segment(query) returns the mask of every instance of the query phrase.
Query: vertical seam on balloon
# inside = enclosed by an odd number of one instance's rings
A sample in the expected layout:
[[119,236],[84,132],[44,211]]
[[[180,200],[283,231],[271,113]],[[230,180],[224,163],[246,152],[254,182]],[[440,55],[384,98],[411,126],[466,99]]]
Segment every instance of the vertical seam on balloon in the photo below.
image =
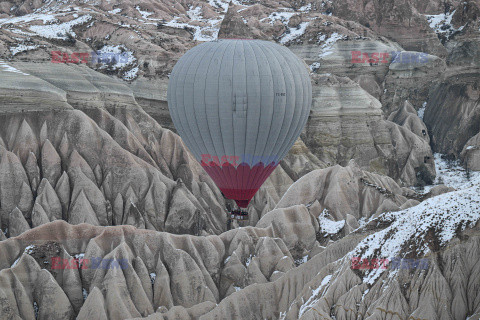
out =
[[[309,100],[308,96],[309,92],[307,92],[307,102],[305,102],[305,96],[304,79],[308,79],[310,82],[310,78],[308,74],[302,76],[301,74],[297,74],[297,77],[294,77],[296,84],[298,79],[300,83],[299,89],[301,89],[301,93],[299,96],[301,100],[299,104],[302,108],[298,119],[296,124],[291,127],[295,127],[290,138],[287,142],[282,150],[280,150],[279,156],[283,157],[287,154],[291,147],[295,142],[297,140],[300,133],[299,131],[303,129],[304,123],[305,113],[309,110],[308,101]],[[294,57],[296,61],[291,61],[292,63],[296,63],[299,68],[304,68],[304,67],[298,57]],[[287,56],[284,49],[285,53],[284,57]],[[302,70],[305,72],[306,74],[306,70]]]
[[[264,151],[267,145],[267,142],[270,134],[270,130],[272,126],[274,110],[273,111],[275,104],[274,106],[275,101],[274,96],[273,96],[271,121],[270,122],[269,130],[266,136],[265,144],[263,146],[263,151],[258,151],[261,152],[262,156],[264,155]],[[260,51],[263,55],[268,65],[268,69],[270,73],[271,78],[273,79],[273,75],[270,63],[264,50],[263,49],[263,44],[262,42],[258,42],[259,46],[258,47]],[[255,175],[255,176],[252,184],[257,184],[261,179],[261,174]],[[273,94],[275,93],[274,90],[275,87],[272,80],[272,86]],[[252,169],[257,164],[252,163]],[[257,148],[255,148],[255,155],[257,152]],[[262,161],[263,166],[265,166],[265,163],[264,165]]]
[[[190,133],[189,138],[190,140],[190,135],[193,139],[193,141],[191,141],[197,145],[199,145],[199,144],[195,136],[191,130],[190,129],[190,122],[188,121],[188,117],[186,117],[187,119],[187,126],[185,126],[189,129],[187,131]],[[185,107],[185,103],[182,104],[183,108],[183,113],[187,116],[186,110]],[[182,86],[183,97],[185,97],[185,84]],[[192,62],[196,60],[192,58],[192,60],[189,65],[187,69],[187,71],[189,70],[192,63]],[[203,57],[209,50],[206,50],[199,59],[201,60]],[[185,72],[185,79],[186,79],[187,78],[187,74],[188,72]],[[198,69],[198,65],[195,70],[195,75]],[[195,114],[195,107],[193,107],[193,110]],[[195,85],[196,84],[193,84],[193,89]],[[207,148],[203,148],[204,151]],[[193,57],[196,58],[197,56]],[[184,79],[184,84],[185,82],[185,80]],[[195,80],[195,76],[194,77]]]
[[[251,170],[254,168],[254,164],[252,163],[248,163],[250,169],[251,169],[249,172],[250,174],[247,181],[246,182],[246,187],[248,187],[255,182],[255,176],[253,171]],[[257,141],[260,124],[261,117],[258,121],[257,132],[255,140],[254,154],[255,153],[256,147],[256,141]],[[252,52],[254,57],[255,57],[255,52],[253,48],[248,41],[247,44],[250,48]],[[257,58],[255,58],[256,67],[257,71],[259,71]],[[246,149],[247,141],[245,136],[245,141],[246,141],[244,150],[244,154],[246,154],[247,150]],[[260,96],[260,104],[261,102],[261,86],[259,90]],[[260,112],[260,116],[261,114],[261,106],[259,106]],[[246,60],[245,63],[245,70],[247,70],[246,67]],[[259,75],[259,84],[260,82],[260,73]],[[246,130],[248,127],[248,125],[246,125]],[[247,115],[247,119],[248,121],[248,117]],[[246,132],[245,135],[247,135]]]
[[[219,170],[221,174],[219,179],[222,179],[222,175],[225,185],[228,186],[229,184],[229,179],[232,180],[231,173],[230,175],[230,170],[224,170],[220,162],[220,166]],[[218,107],[217,109],[219,125],[221,137],[222,144],[225,155],[226,155],[226,151],[224,138],[221,125],[220,114],[220,102],[219,95],[217,95],[218,103],[217,102]],[[225,53],[228,49],[228,45],[227,44],[224,52],[223,52],[221,61],[220,62],[220,67],[222,64]],[[219,86],[220,80],[220,76],[221,72],[219,70],[218,79],[218,93],[220,90]]]
[[[279,53],[287,63],[286,64],[291,73],[294,84],[294,89],[293,91],[295,95],[294,104],[294,111],[297,106],[297,88],[300,87],[301,89],[301,93],[300,98],[302,99],[300,104],[302,107],[296,123],[294,125],[292,122],[295,117],[295,111],[293,112],[291,121],[290,126],[285,136],[280,144],[282,147],[278,151],[279,162],[284,156],[285,150],[289,151],[291,147],[291,140],[299,138],[294,134],[297,131],[298,125],[301,121],[302,114],[303,108],[303,100],[304,94],[303,81],[301,77],[294,73],[291,67],[291,63],[295,63],[297,61],[292,61],[288,56],[286,51],[282,49],[283,50],[279,50]],[[293,131],[290,129],[294,128]]]
[[[311,89],[312,91],[311,81],[310,77],[305,69],[303,70],[306,76],[301,78],[302,80],[302,90],[305,91],[305,85],[307,90],[307,95],[302,94],[302,110],[301,117],[298,123],[294,134],[297,138],[295,140],[299,137],[305,125],[308,120],[308,114],[311,108],[312,100],[311,96],[312,94]],[[287,150],[283,152],[285,154],[289,151]],[[296,141],[292,141],[290,143],[292,144]],[[306,97],[306,101],[304,101],[305,99]],[[297,62],[300,63],[301,61]]]
[[[193,153],[198,153],[199,150],[196,149],[195,145],[188,135],[187,131],[184,127],[180,115],[179,117],[180,112],[178,109],[178,105],[179,105],[177,97],[177,93],[181,93],[177,85],[182,79],[184,84],[186,76],[181,79],[180,77],[181,73],[179,75],[175,76],[175,84],[172,85],[173,88],[175,88],[175,102],[174,111],[178,120],[179,132],[183,132],[185,137],[182,137],[186,144],[189,149],[194,148],[193,150],[189,150]],[[190,66],[191,62],[195,56],[193,51],[191,57],[181,65],[181,70],[186,69]],[[193,50],[199,47],[196,47],[190,50]],[[185,88],[182,86],[182,90]],[[199,154],[197,157],[201,155]],[[181,96],[184,97],[184,95]]]
[[[231,98],[232,104],[234,103],[233,98],[234,94],[235,96],[233,81],[234,81],[234,77],[235,57],[236,48],[238,41],[239,40],[236,40],[234,46],[232,60],[232,69],[231,73],[232,77],[232,84],[231,82],[232,90],[232,94]],[[235,170],[235,177],[232,176],[232,187],[237,187],[237,189],[239,188],[238,177],[238,170]],[[237,156],[235,150],[235,132],[233,124],[234,114],[233,110],[232,113],[232,123],[233,143],[233,148],[234,156]],[[236,169],[241,165],[239,164],[238,164]]]
[[[263,55],[268,65],[268,69],[270,73],[271,78],[273,79],[272,69],[271,68],[269,60],[268,61],[267,56],[263,50],[263,44],[262,42],[258,42],[258,47],[260,51]],[[252,184],[254,185],[258,183],[259,179],[261,179],[261,174],[256,174],[253,179]],[[271,121],[270,122],[269,131],[267,135],[266,136],[266,141],[263,147],[263,150],[265,150],[270,132],[271,127],[273,121]],[[274,112],[273,110],[275,101],[273,96],[273,100],[272,105],[273,105],[272,112],[272,120],[273,120],[273,116]],[[253,158],[252,161],[251,168],[254,168],[257,164],[253,163]],[[256,144],[254,155],[255,154],[257,153],[257,142]],[[274,86],[272,81],[272,88],[274,92]],[[260,118],[259,125],[260,128],[260,123],[262,119],[263,118]],[[265,153],[263,152],[265,151],[261,151],[262,156]],[[261,161],[262,163],[263,165],[263,161]],[[257,136],[258,138],[258,133]]]
[[[169,81],[169,87],[167,90],[167,101],[169,95],[173,98],[172,104],[168,103],[169,108],[172,114],[173,114],[172,119],[174,122],[175,126],[181,136],[185,131],[179,117],[177,107],[178,103],[178,99],[176,98],[177,92],[177,84],[179,80],[181,72],[185,67],[186,61],[179,65],[177,61],[172,71]],[[178,68],[179,75],[176,75],[175,69]],[[186,55],[185,59],[190,59],[190,57]],[[176,125],[175,122],[176,118],[177,120]]]
[[[283,72],[283,69],[280,63],[275,55],[276,52],[270,49],[266,43],[264,47],[267,52],[272,53],[274,53],[272,55],[280,68]],[[281,132],[281,128],[279,128],[278,133],[275,138],[275,142],[272,142],[272,147],[270,151],[269,149],[269,153],[272,153],[274,150],[276,144],[277,146],[278,140],[278,136],[279,138]],[[275,108],[275,97],[276,93],[274,89],[274,113],[272,113],[272,120],[271,118],[272,124],[274,120]],[[266,152],[266,149],[265,149],[262,155],[265,159],[266,156],[270,157],[272,154],[269,155],[264,153]],[[284,86],[286,88],[286,84],[285,79],[283,73],[282,75],[282,79]],[[283,114],[283,119],[285,116],[285,110],[284,110]],[[286,109],[286,103],[285,101],[284,109],[285,109]],[[271,130],[269,133],[268,137],[270,137]],[[283,123],[284,119],[282,121],[282,126],[283,128]]]
[[[275,97],[274,93],[275,87],[273,81],[273,76],[271,66],[269,60],[268,60],[264,50],[263,49],[263,43],[261,42],[259,42],[259,46],[260,50],[263,54],[265,58],[265,61],[267,61],[268,66],[272,80],[273,99],[272,106],[272,112],[271,119],[268,132],[266,136],[266,141],[268,141],[268,137],[270,136],[270,133],[272,125],[273,116],[275,109],[274,111]],[[264,151],[266,147],[267,143],[265,143],[263,147],[262,156],[264,153]],[[252,163],[252,165],[256,165],[254,164]]]
[[[260,182],[261,182],[263,174],[263,170],[261,169],[256,170],[253,168],[258,168],[260,167],[255,167],[259,164],[257,163],[253,163],[254,157],[250,166],[251,170],[251,174],[244,188],[254,189],[256,185]],[[262,157],[261,164],[262,162],[264,169],[266,164]],[[273,105],[275,109],[275,91],[274,93],[274,96]],[[273,115],[274,113],[272,111],[272,119],[271,123],[273,123]],[[259,123],[258,127],[260,128],[260,120]],[[271,68],[269,72],[273,75],[271,71]],[[258,136],[258,132],[259,128],[257,131],[257,138]],[[262,51],[265,56],[266,57],[265,53]],[[264,152],[262,152],[262,155],[264,155]],[[255,147],[256,147],[256,143],[255,142]],[[255,154],[256,152],[256,148],[255,149]],[[269,66],[270,68],[270,64],[269,62]],[[261,106],[260,109],[261,111]],[[268,139],[268,134],[267,137]]]
[[[259,105],[260,113],[260,118],[258,124],[257,133],[254,151],[254,155],[257,154],[257,150],[259,138],[260,126],[262,118],[262,108],[263,96],[261,90],[262,86],[261,85],[262,78],[260,74],[260,69],[259,71],[259,77],[260,97],[260,107]],[[266,60],[267,60],[264,53],[263,52],[259,47],[259,45],[256,46],[256,47],[263,55],[265,59]],[[257,67],[258,65],[258,60],[256,57],[257,63]],[[253,158],[252,161],[251,166],[253,166]]]
[[[244,66],[245,84],[245,94],[247,105],[248,107],[248,95],[247,78],[248,74],[247,73],[247,69],[245,51],[245,47],[244,45],[245,41],[240,41],[240,42],[242,46],[241,50],[243,51]],[[246,148],[247,142],[246,138],[247,128],[247,117],[246,115],[247,111],[245,111],[244,125],[245,135],[244,143],[243,148],[243,155],[247,154],[246,153]],[[249,177],[245,177],[245,175],[244,174],[240,175],[242,176],[241,189],[244,193],[243,198],[245,197],[246,187],[248,180]],[[246,165],[248,166],[247,162]],[[245,172],[245,170],[242,171]]]
[[[272,153],[275,152],[275,156],[280,157],[280,151],[284,149],[283,144],[285,143],[285,139],[288,135],[289,129],[281,141],[279,141],[283,127],[288,126],[286,122],[287,118],[286,119],[287,111],[287,99],[285,102],[285,111],[283,117],[281,128],[277,137],[276,142],[272,149]],[[288,70],[293,79],[294,84],[294,88],[291,90],[294,95],[296,101],[296,85],[295,76],[289,64],[289,60],[282,54],[282,50],[274,50],[269,48],[269,50],[278,54],[281,56],[286,65],[285,69],[276,56],[275,57],[279,63],[281,67],[285,84],[285,87],[287,87],[285,78],[285,74],[288,67]],[[294,109],[292,113],[292,120],[295,114],[295,110]],[[278,151],[274,152],[276,146],[279,146]],[[293,110],[296,105],[294,100],[294,105]]]
[[[206,124],[208,135],[210,138],[211,143],[213,147],[213,150],[218,157],[220,154],[215,146],[210,129],[208,122],[207,111],[207,103],[206,99],[207,83],[208,75],[210,70],[210,66],[214,58],[216,53],[221,46],[215,46],[215,48],[213,52],[212,51],[212,56],[209,61],[205,76],[204,91],[203,95],[204,105],[205,107],[204,112],[206,116]],[[218,96],[218,86],[217,88],[217,98]]]
[[[259,90],[260,106],[259,104],[258,108],[260,111],[257,127],[255,141],[255,145],[253,149],[253,153],[251,161],[252,163],[248,163],[251,167],[255,164],[253,164],[253,156],[256,154],[256,150],[260,128],[262,111],[261,104],[262,106],[262,94],[261,87],[262,89],[261,82],[261,78],[259,65],[255,50],[253,46],[251,44],[250,40],[247,44],[249,45],[252,51],[255,58],[256,68],[258,72]],[[256,45],[257,51],[258,49],[258,45]],[[259,43],[256,40],[255,43]]]
[[[225,156],[227,151],[226,150],[225,143],[223,137],[221,124],[220,109],[220,94],[218,94],[217,97],[217,107],[218,105],[217,112],[218,126],[220,131],[221,137],[220,141],[222,142],[223,152],[224,150]],[[225,45],[225,50],[222,55],[221,59],[219,63],[219,69],[217,83],[217,89],[219,93],[220,91],[220,84],[221,78],[220,80],[221,72],[221,68],[225,54],[226,53],[228,49],[228,45]]]
[[[208,53],[215,50],[215,46],[213,45],[212,44],[211,48],[207,49],[199,59],[198,62],[199,62],[196,67],[194,76],[193,77],[194,84],[193,89],[193,116],[195,120],[197,119],[195,107],[195,86],[197,75],[199,70],[200,64]],[[200,141],[203,145],[203,150],[205,150],[208,152],[207,144],[205,142],[199,128],[197,121],[192,121],[193,125],[194,126],[195,126],[200,137],[199,137],[198,141]],[[194,140],[197,141],[197,139]]]

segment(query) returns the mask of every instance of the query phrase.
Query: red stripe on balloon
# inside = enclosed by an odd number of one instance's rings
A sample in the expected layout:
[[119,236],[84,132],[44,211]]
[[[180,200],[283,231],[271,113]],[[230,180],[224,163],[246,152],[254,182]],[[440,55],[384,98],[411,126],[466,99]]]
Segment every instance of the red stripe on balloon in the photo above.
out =
[[225,196],[226,197],[235,201],[239,207],[246,208],[253,197],[264,182],[277,166],[274,162],[271,163],[266,166],[261,162],[251,167],[246,163],[242,163],[235,168],[234,166],[229,163],[225,163],[221,166],[213,162],[213,161],[207,164],[202,161],[202,166],[214,181]]

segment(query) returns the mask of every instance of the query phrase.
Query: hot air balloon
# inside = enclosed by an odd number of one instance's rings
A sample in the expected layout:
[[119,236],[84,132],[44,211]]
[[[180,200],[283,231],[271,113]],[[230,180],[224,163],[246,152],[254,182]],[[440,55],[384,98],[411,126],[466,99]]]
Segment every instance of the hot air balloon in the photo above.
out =
[[226,198],[233,199],[239,207],[246,208],[257,191],[287,153],[300,134],[308,118],[312,99],[312,90],[309,74],[305,63],[285,47],[269,41],[240,39],[223,39],[200,44],[186,52],[176,64],[170,76],[167,95],[169,110],[176,129],[186,145],[220,189]]

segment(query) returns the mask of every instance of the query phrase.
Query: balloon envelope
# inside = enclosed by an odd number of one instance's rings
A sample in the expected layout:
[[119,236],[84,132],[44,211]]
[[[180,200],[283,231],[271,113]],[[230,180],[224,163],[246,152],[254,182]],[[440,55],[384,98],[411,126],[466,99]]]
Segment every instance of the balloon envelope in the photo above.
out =
[[240,207],[246,207],[252,198],[280,161],[288,152],[300,134],[308,118],[312,97],[312,88],[306,65],[288,49],[272,42],[259,40],[240,40],[225,39],[201,44],[189,50],[179,59],[170,76],[168,88],[168,105],[173,122],[184,142],[227,198],[234,199]]

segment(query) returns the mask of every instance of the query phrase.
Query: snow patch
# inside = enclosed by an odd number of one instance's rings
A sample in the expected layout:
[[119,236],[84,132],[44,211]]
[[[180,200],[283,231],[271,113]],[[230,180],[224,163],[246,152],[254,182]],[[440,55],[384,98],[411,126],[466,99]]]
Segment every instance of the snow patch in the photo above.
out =
[[[122,10],[121,8],[118,8],[108,11],[108,13],[113,14],[117,14],[121,12]],[[138,6],[137,7],[138,9]]]
[[151,273],[149,274],[152,285],[155,283],[156,277],[157,276],[156,273]]
[[210,6],[215,7],[213,8],[218,8],[222,10],[222,12],[226,13],[228,9],[229,5],[229,1],[211,0],[208,1],[208,2]]
[[422,105],[422,106],[417,112],[418,117],[423,121],[425,109],[426,109],[427,102],[424,102]]
[[312,8],[312,4],[310,3],[308,4],[303,6],[299,8],[299,11],[302,12],[306,13],[310,12],[311,8]]
[[34,25],[29,27],[29,30],[36,33],[36,34],[45,38],[52,39],[59,39],[66,40],[68,34],[72,35],[74,38],[76,35],[73,29],[74,26],[83,24],[91,20],[92,16],[87,14],[73,20],[59,24],[39,25]]
[[283,36],[279,41],[280,43],[285,44],[300,37],[305,33],[306,29],[309,24],[308,20],[307,22],[303,22],[301,23],[296,27],[289,27]]
[[435,15],[425,15],[430,27],[434,30],[436,34],[441,34],[445,35],[447,39],[453,34],[458,31],[463,31],[464,25],[457,29],[455,29],[451,23],[454,13],[457,11],[455,10],[450,13],[447,13]]
[[123,74],[123,79],[127,81],[130,81],[136,78],[138,74],[139,69],[138,66],[135,67],[127,71]]
[[85,288],[82,288],[82,293],[84,301],[87,299],[88,295],[88,293]]
[[85,253],[78,253],[80,254],[75,254],[74,257],[76,259],[84,259]]
[[480,185],[480,171],[470,171],[470,177],[468,178],[466,170],[460,164],[458,160],[449,161],[445,159],[445,155],[438,153],[434,153],[434,159],[436,171],[436,177],[433,185],[425,186],[423,192],[428,193],[435,185],[442,184],[455,189],[459,190],[474,186],[475,185]]
[[309,66],[309,67],[312,72],[316,72],[320,67],[321,66],[319,62],[315,62],[310,65]]
[[148,19],[149,16],[153,14],[153,12],[146,11],[142,11],[140,7],[138,6],[135,7],[137,11],[141,14],[144,19]]
[[57,21],[56,15],[59,15],[57,14],[44,14],[32,13],[22,16],[16,17],[12,17],[0,19],[0,26],[6,24],[13,24],[17,25],[27,23],[34,21],[42,20],[44,24],[48,22],[53,22]]
[[328,235],[332,235],[336,234],[345,227],[345,220],[337,221],[332,220],[328,218],[330,215],[327,209],[324,209],[320,215],[318,217],[319,224],[320,228],[320,232],[325,233],[325,237]]
[[37,49],[38,47],[38,45],[30,45],[20,44],[15,47],[10,47],[9,49],[12,55],[14,56],[19,53],[31,50]]
[[314,290],[312,288],[312,293],[308,300],[300,307],[299,312],[298,318],[301,318],[301,316],[318,302],[323,294],[324,293],[320,294],[321,289],[324,287],[329,283],[332,277],[332,275],[326,275],[328,276],[324,277],[319,287]]
[[247,258],[246,263],[247,268],[251,262],[252,258],[252,255],[250,254],[251,255]]
[[335,43],[339,40],[347,39],[346,38],[346,36],[335,32],[330,35],[330,36],[326,41],[326,36],[320,33],[319,34],[318,38],[318,42],[324,42],[321,47],[322,54],[321,52],[319,55],[319,57],[323,58],[333,53],[333,47]]
[[[416,249],[415,254],[420,256],[430,252],[427,239],[431,237],[432,230],[438,242],[442,246],[455,237],[457,230],[463,230],[468,227],[473,227],[480,219],[480,184],[467,189],[443,194],[426,200],[416,206],[400,211],[382,214],[379,221],[393,221],[388,227],[367,237],[359,243],[355,249],[345,257],[349,258],[353,257],[372,258],[385,258],[404,255],[408,254],[407,244],[411,243]],[[385,269],[374,269],[364,277],[364,281],[372,285]]]

